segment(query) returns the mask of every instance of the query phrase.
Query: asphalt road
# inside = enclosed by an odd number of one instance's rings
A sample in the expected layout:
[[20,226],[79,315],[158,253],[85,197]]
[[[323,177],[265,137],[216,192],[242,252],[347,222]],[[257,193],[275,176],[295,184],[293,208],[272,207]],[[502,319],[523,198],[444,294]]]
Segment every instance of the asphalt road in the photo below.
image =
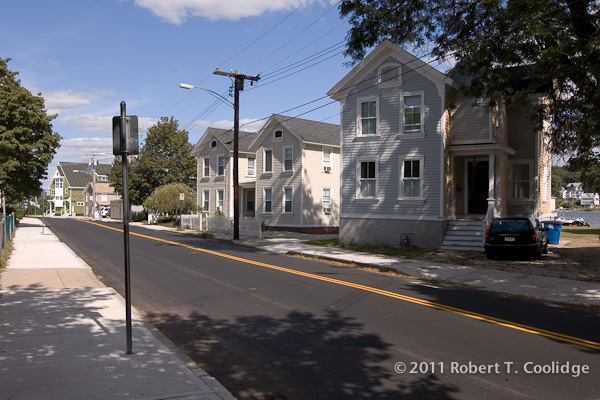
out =
[[[239,398],[276,399],[395,399],[399,398],[472,399],[575,399],[598,398],[600,371],[600,316],[592,313],[502,297],[482,292],[424,285],[411,280],[302,258],[280,256],[228,242],[132,227],[130,236],[132,305],[183,351]],[[51,230],[89,264],[104,283],[123,294],[124,268],[122,224],[63,219],[45,219]]]

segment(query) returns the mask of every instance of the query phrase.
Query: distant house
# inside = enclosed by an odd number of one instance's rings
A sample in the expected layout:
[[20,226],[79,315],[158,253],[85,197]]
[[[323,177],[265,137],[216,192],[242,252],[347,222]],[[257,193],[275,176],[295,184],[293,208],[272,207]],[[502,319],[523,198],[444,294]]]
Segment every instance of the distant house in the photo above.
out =
[[596,207],[600,206],[600,195],[597,193],[583,193],[580,198],[581,206],[588,207]]
[[483,233],[486,221],[495,216],[517,215],[542,217],[551,213],[551,166],[547,135],[536,130],[528,118],[528,108],[523,106],[505,107],[505,96],[498,96],[496,108],[489,108],[487,99],[470,99],[459,96],[459,83],[388,40],[384,41],[327,93],[341,104],[341,153],[342,157],[341,190],[340,242],[408,244],[420,247],[483,250]]
[[[197,158],[197,200],[199,209],[212,215],[219,214],[228,217],[233,217],[233,131],[215,128],[208,128],[198,142],[193,148],[191,154]],[[240,198],[242,203],[240,209],[243,215],[254,217],[255,209],[255,201],[253,189],[256,176],[255,169],[256,154],[248,150],[249,145],[255,137],[255,133],[240,131],[238,148],[239,176],[240,186],[245,188]]]
[[[48,198],[49,206],[48,215],[53,215],[72,216],[76,215],[83,216],[85,213],[85,200],[84,191],[89,182],[93,182],[93,172],[91,167],[86,163],[59,162],[51,175],[48,187],[49,196]],[[108,182],[108,175],[111,169],[111,165],[105,164],[98,164],[95,169],[96,179],[97,182]]]
[[580,200],[584,192],[583,185],[581,182],[577,182],[573,183],[568,183],[563,193],[563,199],[569,201],[573,201]]
[[96,200],[95,202],[96,206],[95,210],[98,211],[103,207],[111,206],[111,201],[120,199],[120,197],[110,183],[102,182],[97,182],[95,186],[93,182],[89,182],[84,189],[84,197],[85,207],[84,216],[90,217],[94,217],[94,195]]
[[256,194],[257,213],[267,228],[277,230],[291,230],[307,232],[337,232],[339,224],[340,162],[340,129],[338,125],[273,114],[257,134],[248,148],[256,154],[256,172],[255,185],[249,190],[254,190]]
[[[239,132],[238,176],[240,189],[239,198],[241,215],[250,218],[258,218],[267,228],[306,231],[337,231],[339,223],[339,126],[325,123],[273,114],[258,133]],[[197,187],[199,208],[212,215],[218,214],[233,218],[233,134],[231,130],[208,128],[191,152],[197,159]]]

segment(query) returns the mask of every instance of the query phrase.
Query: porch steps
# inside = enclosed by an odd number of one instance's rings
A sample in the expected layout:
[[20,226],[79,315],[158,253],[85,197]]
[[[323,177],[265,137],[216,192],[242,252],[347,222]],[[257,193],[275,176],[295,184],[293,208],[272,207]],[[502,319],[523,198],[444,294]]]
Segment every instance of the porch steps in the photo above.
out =
[[451,220],[446,229],[441,249],[446,250],[477,251],[484,251],[484,224],[482,221],[464,220]]

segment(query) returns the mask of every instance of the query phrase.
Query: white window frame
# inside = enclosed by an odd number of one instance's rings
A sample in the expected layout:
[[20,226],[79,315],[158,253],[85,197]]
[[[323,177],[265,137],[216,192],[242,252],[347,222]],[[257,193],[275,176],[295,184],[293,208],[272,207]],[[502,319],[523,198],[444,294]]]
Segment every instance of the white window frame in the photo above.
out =
[[[271,148],[267,148],[263,149],[263,173],[273,173],[273,149]],[[267,170],[267,166],[266,157],[267,152],[270,152],[271,154],[270,170]]]
[[206,189],[205,188],[202,192],[202,210],[207,212],[210,211],[210,190]]
[[[263,189],[263,199],[262,203],[263,207],[263,213],[267,213],[269,214],[273,213],[273,191],[271,187],[266,187],[264,188]],[[271,210],[267,211],[267,201],[271,202],[270,203],[270,209]],[[271,199],[267,200],[267,192],[271,193],[270,194],[270,198]]]
[[[225,172],[225,165],[226,163],[224,154],[218,154],[217,157],[217,176],[224,176]],[[222,165],[221,163],[222,160]]]
[[[293,171],[293,159],[294,161],[293,154],[293,146],[284,146],[282,152],[283,150],[282,161],[282,170],[285,171]],[[288,169],[287,163],[288,159],[286,157],[286,150],[291,150],[291,154],[290,152],[291,158],[289,159],[290,165]]]
[[[273,142],[279,142],[283,141],[283,130],[281,129],[274,129],[273,132]],[[277,137],[277,133],[280,132],[281,132],[281,136]]]
[[[386,63],[381,65],[378,69],[377,80],[377,84],[381,86],[393,86],[402,84],[402,65],[398,63]],[[396,78],[384,80],[384,69],[388,68],[392,67],[397,69],[396,74],[397,72]]]
[[[372,97],[362,97],[357,100],[357,136],[366,137],[376,137],[380,136],[380,124],[379,117],[380,119],[379,101],[379,97],[376,96]],[[375,133],[370,133],[364,134],[362,130],[362,123],[363,119],[362,114],[362,104],[368,102],[375,102],[375,122],[376,126]]]
[[[246,168],[246,175],[248,176],[255,177],[256,175],[256,157],[247,157]],[[251,166],[251,162],[252,160],[252,164]]]
[[[527,202],[532,200],[534,195],[533,178],[534,174],[533,167],[533,160],[509,160],[510,172],[510,189],[509,189],[511,201],[516,202],[522,201]],[[515,184],[517,183],[515,180],[514,167],[518,165],[528,165],[528,181],[518,181],[521,182],[527,182],[528,191],[529,197],[517,197],[515,192]]]
[[[412,92],[408,93],[402,93],[400,97],[400,135],[406,135],[423,134],[425,129],[425,99],[424,92]],[[405,116],[406,112],[405,98],[410,97],[416,97],[419,96],[421,101],[420,110],[420,127],[418,130],[414,130],[406,131],[405,124]]]
[[203,157],[202,173],[202,177],[210,177],[210,157]]
[[63,179],[61,178],[59,178],[55,180],[55,189],[62,189],[63,187]]
[[224,189],[216,189],[216,201],[217,211],[220,207],[221,212],[224,213],[224,193],[225,193]]
[[[294,209],[293,204],[293,187],[287,186],[283,187],[282,196],[282,214],[292,214]],[[286,211],[286,203],[287,203],[289,202],[291,207],[290,211]],[[287,192],[288,194],[288,189],[290,193],[290,197],[288,200]]]
[[[322,213],[325,214],[331,214],[332,212],[332,205],[333,203],[332,198],[332,194],[333,192],[331,187],[326,187],[322,188]],[[329,193],[327,197],[326,195],[326,191]],[[326,212],[326,209],[329,209],[329,212]]]
[[[399,158],[399,189],[398,198],[401,200],[423,200],[424,198],[423,190],[424,186],[424,156],[420,155],[414,155],[410,154]],[[412,177],[408,178],[405,178],[405,161],[419,161],[419,177],[417,178]],[[405,196],[404,191],[405,181],[408,180],[414,181],[418,179],[419,181],[419,196]]]
[[[333,153],[332,148],[323,147],[322,152],[322,171],[325,172],[329,173],[333,172],[332,164]],[[326,154],[328,154],[328,157],[326,157]]]
[[[356,171],[356,199],[362,199],[371,200],[378,199],[379,187],[379,161],[377,157],[375,158],[371,158],[361,159],[357,160]],[[372,196],[362,196],[361,191],[361,184],[362,176],[361,178],[362,162],[375,162],[375,175],[374,179],[375,183],[375,194]],[[372,178],[366,178],[370,180]]]

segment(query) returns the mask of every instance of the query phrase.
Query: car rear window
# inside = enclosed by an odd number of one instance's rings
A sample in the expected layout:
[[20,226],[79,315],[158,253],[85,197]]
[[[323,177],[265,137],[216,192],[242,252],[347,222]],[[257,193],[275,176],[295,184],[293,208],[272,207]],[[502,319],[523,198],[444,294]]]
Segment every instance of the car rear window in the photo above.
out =
[[507,233],[526,232],[530,230],[529,224],[527,220],[496,220],[492,222],[488,233]]

